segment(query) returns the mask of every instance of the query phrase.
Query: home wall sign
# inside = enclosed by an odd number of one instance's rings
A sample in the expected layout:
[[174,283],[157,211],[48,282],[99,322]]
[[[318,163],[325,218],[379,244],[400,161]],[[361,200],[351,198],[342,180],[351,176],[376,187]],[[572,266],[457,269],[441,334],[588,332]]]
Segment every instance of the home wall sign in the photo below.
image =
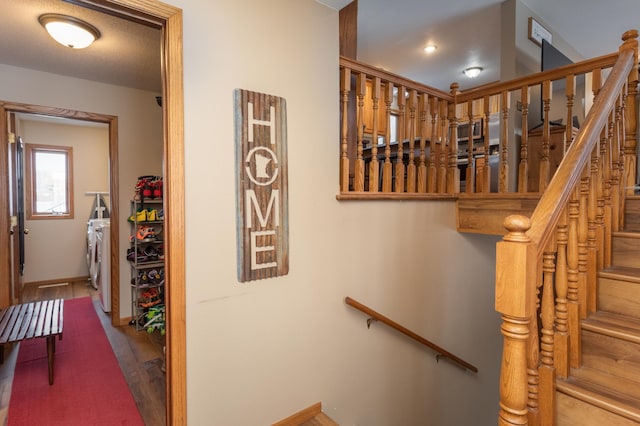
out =
[[288,216],[288,184],[286,102],[284,98],[240,89],[236,89],[234,94],[236,159],[236,205],[237,209],[238,281],[244,282],[285,275],[289,268]]

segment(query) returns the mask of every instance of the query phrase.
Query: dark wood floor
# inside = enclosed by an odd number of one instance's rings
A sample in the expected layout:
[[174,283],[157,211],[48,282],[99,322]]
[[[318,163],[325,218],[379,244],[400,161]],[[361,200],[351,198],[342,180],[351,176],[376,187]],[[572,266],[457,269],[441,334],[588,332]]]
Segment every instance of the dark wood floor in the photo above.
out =
[[[95,307],[140,412],[147,426],[160,426],[166,424],[166,411],[165,375],[162,370],[163,366],[163,352],[164,338],[157,333],[149,334],[144,331],[138,331],[132,326],[112,327],[109,316],[102,311],[99,304],[97,292],[86,283],[82,282],[77,282],[62,286],[40,288],[33,286],[24,287],[23,302],[60,298],[68,299],[91,296]],[[5,426],[7,418],[18,345],[5,345],[5,362],[0,367],[0,424]]]

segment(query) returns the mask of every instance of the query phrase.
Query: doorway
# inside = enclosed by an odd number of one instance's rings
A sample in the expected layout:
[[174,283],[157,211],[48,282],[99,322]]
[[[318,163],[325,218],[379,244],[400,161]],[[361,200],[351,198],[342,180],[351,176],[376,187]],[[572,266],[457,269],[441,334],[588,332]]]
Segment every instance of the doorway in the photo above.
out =
[[[184,278],[185,274],[184,263],[185,254],[184,235],[184,161],[182,63],[182,14],[181,10],[154,0],[75,0],[69,2],[124,18],[153,23],[162,29],[163,120],[163,136],[165,220],[165,231],[171,238],[165,248],[167,260],[165,266],[167,331],[166,335],[167,363],[166,367],[167,423],[173,425],[186,425],[186,338]],[[4,195],[8,189],[8,135],[4,130],[0,135],[0,190]],[[8,197],[0,196],[0,228],[6,230],[10,228]],[[26,108],[30,106],[19,104],[1,103],[0,108],[0,128],[7,129],[7,110]],[[0,259],[8,259],[9,232],[0,232]],[[0,277],[5,283],[9,282],[10,266],[7,262],[0,262]],[[0,288],[0,303],[7,303],[10,288]],[[64,111],[53,108],[41,107],[48,110],[48,115],[61,116]],[[111,192],[114,199],[119,192],[118,182],[112,180]],[[117,119],[108,118],[113,134],[117,136]],[[112,165],[112,173],[117,176],[117,164]],[[114,219],[119,216],[117,209],[111,213]],[[112,259],[118,248],[112,246]],[[170,285],[173,281],[181,285]]]

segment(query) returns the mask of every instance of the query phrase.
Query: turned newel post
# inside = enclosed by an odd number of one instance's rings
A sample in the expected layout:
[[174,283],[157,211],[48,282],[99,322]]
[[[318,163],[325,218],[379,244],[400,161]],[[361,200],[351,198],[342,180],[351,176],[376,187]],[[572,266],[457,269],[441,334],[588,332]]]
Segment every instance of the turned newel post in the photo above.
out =
[[627,94],[624,107],[625,132],[624,139],[624,159],[625,163],[624,170],[625,174],[623,184],[626,189],[627,195],[633,195],[634,191],[633,187],[637,184],[636,168],[637,160],[636,150],[637,126],[637,113],[636,102],[638,82],[638,30],[629,30],[623,34],[622,38],[623,42],[619,50],[629,49],[633,49],[634,53],[633,67],[629,75],[627,83]]
[[503,352],[500,379],[500,394],[499,425],[528,425],[527,405],[528,397],[527,342],[529,338],[529,325],[535,309],[535,285],[537,265],[536,248],[526,233],[532,225],[528,217],[513,215],[505,218],[504,225],[509,233],[497,244],[496,257],[496,309],[502,316]]

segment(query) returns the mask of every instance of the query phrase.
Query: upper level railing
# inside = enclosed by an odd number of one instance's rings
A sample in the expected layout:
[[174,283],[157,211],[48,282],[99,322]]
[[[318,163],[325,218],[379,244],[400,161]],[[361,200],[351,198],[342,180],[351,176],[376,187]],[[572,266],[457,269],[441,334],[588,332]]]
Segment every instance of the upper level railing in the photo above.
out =
[[622,228],[624,199],[627,193],[625,176],[633,175],[628,167],[635,169],[635,156],[627,155],[630,147],[635,147],[637,122],[636,99],[638,80],[637,31],[628,31],[614,65],[602,87],[598,83],[594,104],[579,131],[571,143],[562,162],[544,192],[531,218],[510,215],[504,222],[508,233],[497,246],[496,261],[496,310],[501,313],[503,322],[501,329],[504,338],[500,390],[499,425],[546,425],[555,423],[555,378],[567,378],[571,369],[581,366],[580,320],[597,309],[596,290],[597,271],[611,264],[611,233]]
[[[610,72],[618,57],[618,52],[608,55],[506,82],[492,84],[461,92],[456,83],[452,83],[450,94],[343,57],[340,58],[341,106],[340,199],[419,198],[454,198],[458,193],[523,192],[541,193],[545,189],[577,132],[584,124],[586,113],[600,89],[602,81]],[[630,167],[636,156],[635,134],[629,133],[622,148],[626,164],[625,186],[635,186],[635,167]]]

